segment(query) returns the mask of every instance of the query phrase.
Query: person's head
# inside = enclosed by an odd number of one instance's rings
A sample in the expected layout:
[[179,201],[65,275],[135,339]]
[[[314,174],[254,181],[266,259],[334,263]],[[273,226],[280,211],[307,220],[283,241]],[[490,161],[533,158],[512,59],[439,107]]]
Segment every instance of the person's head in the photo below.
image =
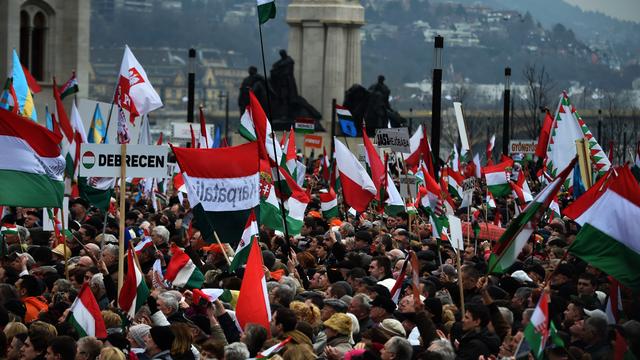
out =
[[226,341],[222,340],[216,340],[212,338],[208,340],[201,345],[200,352],[201,358],[202,360],[223,359],[224,357],[224,346],[226,345]]
[[246,326],[245,330],[241,336],[241,341],[246,345],[251,357],[255,357],[262,347],[267,338],[267,329],[260,325],[251,323]]
[[377,79],[378,79],[378,83],[383,83],[385,81],[385,77],[383,75],[379,75]]
[[35,331],[31,329],[28,336],[21,349],[21,360],[32,360],[38,357],[43,357],[47,349],[48,342],[51,337],[48,332],[40,330]]
[[[77,349],[76,353],[75,360],[96,360],[99,355],[101,350],[103,346],[102,341],[98,340],[97,337],[89,336],[80,338],[77,342]],[[140,346],[144,348],[144,343]]]
[[414,296],[412,295],[407,295],[400,299],[398,306],[398,310],[402,313],[411,313],[415,312],[414,301]]
[[170,326],[153,326],[149,331],[149,335],[144,338],[146,350],[149,355],[153,356],[161,352],[170,350],[173,343],[175,337],[172,331]]
[[138,325],[131,326],[127,335],[127,339],[132,349],[133,348],[144,348],[145,346],[144,339],[149,333],[151,326],[144,324],[136,324]]
[[21,297],[27,297],[38,296],[42,294],[42,289],[41,285],[39,281],[35,276],[31,275],[22,275],[16,283],[16,288],[18,292]]
[[584,320],[584,326],[581,338],[581,340],[590,345],[596,344],[606,337],[608,325],[606,319],[599,317],[592,316]]
[[328,299],[324,301],[324,305],[321,310],[321,321],[325,321],[330,318],[333,314],[338,313],[342,313],[346,312],[349,306],[344,301],[337,299]]
[[594,296],[597,286],[597,279],[593,274],[584,272],[586,273],[581,273],[579,277],[578,276],[577,289],[578,295],[585,296]]
[[175,355],[183,354],[190,350],[191,345],[193,341],[193,334],[190,326],[184,323],[175,323],[170,326],[172,331],[174,335],[174,340],[171,347],[171,353]]
[[350,336],[352,329],[352,320],[349,315],[340,313],[336,313],[324,322],[324,329],[325,333],[329,339],[336,336]]
[[411,359],[413,351],[412,347],[408,340],[399,336],[394,336],[385,343],[383,348],[381,349],[380,354],[382,360],[403,359]]
[[[392,239],[396,242],[398,246],[404,249],[408,248],[409,244],[409,232],[403,229],[398,229],[393,232],[393,236]],[[398,221],[394,219],[393,222],[395,227],[398,225]],[[389,223],[389,219],[387,222]]]
[[445,360],[455,360],[456,356],[455,352],[451,344],[451,342],[446,339],[439,339],[431,342],[427,349],[430,354],[435,354],[439,355],[440,359]]
[[153,241],[156,246],[159,246],[168,242],[170,236],[170,232],[165,226],[161,225],[160,225],[155,227],[152,231],[151,236]]
[[352,299],[349,305],[349,312],[355,315],[359,320],[366,319],[369,315],[371,307],[371,298],[364,294],[356,294]]
[[479,271],[474,267],[470,265],[464,265],[461,270],[462,280],[462,285],[465,290],[469,290],[477,287],[478,281],[481,275]]
[[46,353],[46,360],[74,360],[76,355],[76,341],[69,336],[57,336],[50,339],[48,345]]
[[250,75],[256,75],[257,73],[257,68],[254,66],[250,66],[248,69],[249,76]]
[[563,313],[564,315],[564,320],[570,324],[578,321],[584,318],[584,308],[581,302],[577,301],[570,301],[567,307]]
[[378,323],[387,318],[395,311],[396,305],[390,297],[386,296],[377,296],[371,304],[370,318],[375,322]]
[[102,259],[107,266],[111,266],[117,263],[118,257],[118,245],[112,244],[107,244],[103,247],[102,254]]
[[294,290],[289,286],[285,284],[278,284],[273,287],[269,293],[270,301],[271,304],[279,304],[284,307],[288,307],[295,295]]
[[21,334],[28,334],[28,329],[23,323],[15,321],[12,321],[7,324],[4,328],[3,332],[7,336],[7,340],[9,341],[14,337]]
[[377,256],[372,259],[369,268],[369,274],[378,280],[382,280],[388,278],[392,276],[391,266],[391,262],[388,257],[384,256]]
[[40,219],[38,213],[34,211],[28,211],[26,216],[24,218],[24,227],[29,228],[38,227],[39,225]]
[[277,337],[285,333],[295,330],[297,320],[295,312],[287,308],[281,308],[277,310],[272,318],[271,325],[271,332],[272,336]]
[[530,297],[532,292],[532,289],[528,287],[519,287],[516,291],[512,299],[511,304],[514,310],[521,310],[527,307],[529,302]]
[[15,336],[8,342],[7,357],[8,360],[17,360],[21,358],[21,350],[28,336],[25,332],[24,334],[19,334]]
[[463,331],[467,332],[482,328],[487,326],[489,322],[490,318],[489,310],[485,305],[481,304],[474,303],[470,303],[465,305],[465,313],[463,318],[462,327]]
[[244,343],[239,342],[235,342],[224,347],[224,360],[244,360],[250,357],[250,353],[247,347]]
[[320,319],[321,317],[320,310],[315,304],[298,301],[292,301],[288,307],[295,312],[298,322],[303,321],[313,326],[316,326],[320,324]]
[[100,352],[99,356],[99,360],[125,360],[126,358],[123,352],[119,348],[111,346],[107,346],[109,347],[104,347]]
[[166,316],[170,315],[178,311],[179,307],[179,300],[173,295],[167,292],[165,292],[158,295],[157,304],[159,310]]

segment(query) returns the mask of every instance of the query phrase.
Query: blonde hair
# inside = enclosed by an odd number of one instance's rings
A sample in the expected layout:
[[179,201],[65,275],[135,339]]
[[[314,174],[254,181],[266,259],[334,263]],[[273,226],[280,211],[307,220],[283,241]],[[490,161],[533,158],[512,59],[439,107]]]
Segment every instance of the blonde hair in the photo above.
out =
[[124,353],[119,349],[115,347],[105,347],[100,351],[99,360],[126,360]]
[[120,328],[122,324],[122,320],[119,315],[112,311],[108,310],[102,310],[101,314],[104,320],[105,326],[107,329],[110,328]]
[[320,309],[314,304],[309,304],[299,301],[292,301],[289,307],[296,315],[297,321],[304,321],[308,323],[313,327],[319,326],[321,322],[321,318]]
[[183,323],[176,323],[171,325],[171,330],[174,335],[174,339],[171,348],[171,352],[172,356],[176,356],[180,354],[183,354],[190,350],[191,345],[193,342],[193,335],[191,329],[191,327]]
[[50,335],[51,336],[57,336],[58,334],[57,330],[54,325],[41,321],[38,320],[31,323],[29,327],[29,331],[41,331],[46,333]]
[[15,322],[10,322],[6,325],[4,329],[4,333],[8,340],[10,340],[17,335],[21,334],[25,334],[29,333],[27,328],[23,323],[13,321]]

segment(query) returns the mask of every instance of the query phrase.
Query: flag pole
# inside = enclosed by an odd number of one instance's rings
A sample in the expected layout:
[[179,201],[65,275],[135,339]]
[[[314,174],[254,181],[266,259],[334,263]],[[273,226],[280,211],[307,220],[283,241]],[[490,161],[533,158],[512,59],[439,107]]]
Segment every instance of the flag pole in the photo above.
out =
[[214,230],[213,233],[216,240],[221,249],[226,261],[228,265],[232,265],[231,264],[230,260],[226,252],[226,249],[221,242],[217,233],[214,228]]
[[119,233],[118,266],[117,287],[118,299],[119,299],[124,277],[124,253],[125,231],[125,218],[124,214],[125,210],[126,190],[126,162],[124,161],[126,158],[126,144],[122,143],[121,146],[120,181],[120,206]]
[[[282,216],[285,236],[285,248],[283,252],[284,259],[286,259],[289,253],[290,244],[289,239],[288,225],[287,224],[283,200],[279,197],[278,201]],[[264,50],[262,30],[262,25],[258,16],[260,44],[262,62],[265,81],[267,78],[266,66]],[[278,190],[281,195],[283,194],[281,182],[279,159],[275,159],[276,175],[278,186]],[[268,119],[272,118],[269,90],[269,84],[266,80],[267,86],[266,97],[267,105]],[[276,148],[275,133],[272,126],[271,131],[272,143],[274,155],[275,157],[277,153]]]

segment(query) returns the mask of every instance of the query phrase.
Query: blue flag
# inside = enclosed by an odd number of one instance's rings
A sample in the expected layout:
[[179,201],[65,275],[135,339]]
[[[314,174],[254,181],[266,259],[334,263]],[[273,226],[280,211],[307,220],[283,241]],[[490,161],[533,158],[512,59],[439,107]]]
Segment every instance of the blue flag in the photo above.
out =
[[212,148],[219,148],[221,145],[221,127],[216,125],[215,128],[215,136],[214,136]]
[[87,140],[90,143],[102,143],[104,137],[104,144],[108,143],[107,139],[105,138],[106,134],[106,126],[103,119],[100,108],[98,103],[96,103],[96,108],[95,108]]
[[345,136],[354,137],[358,136],[357,135],[357,129],[354,122],[351,120],[343,119],[339,119],[340,126],[342,131]]
[[576,199],[586,191],[585,188],[580,172],[580,167],[578,162],[576,162],[573,173],[573,195],[574,199]]
[[53,119],[49,111],[48,106],[49,105],[45,105],[45,109],[46,127],[47,129],[53,132],[54,130]]

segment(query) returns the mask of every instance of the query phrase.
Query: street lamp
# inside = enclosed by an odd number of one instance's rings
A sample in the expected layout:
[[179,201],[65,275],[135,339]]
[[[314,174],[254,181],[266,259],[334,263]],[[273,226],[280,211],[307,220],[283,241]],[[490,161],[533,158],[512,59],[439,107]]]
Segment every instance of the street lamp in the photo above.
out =
[[188,105],[187,114],[187,121],[191,124],[194,120],[194,115],[195,93],[195,64],[196,50],[192,47],[188,52],[188,80],[187,107]]
[[509,155],[508,154],[509,140],[509,131],[510,123],[509,125],[510,113],[510,86],[511,68],[507,66],[504,70],[505,78],[504,100],[503,115],[503,139],[502,143],[503,147],[502,151],[505,156]]
[[439,155],[440,151],[441,115],[442,76],[443,75],[442,66],[442,55],[444,43],[444,38],[438,34],[434,39],[434,61],[432,89],[432,117],[431,140],[431,144],[433,151],[433,157],[435,176],[437,176],[440,166],[440,159]]
[[[230,144],[229,138],[228,138],[229,116],[229,91],[221,91],[219,95],[219,100],[221,102],[224,97],[225,101],[225,119],[224,136],[228,144]],[[222,107],[220,103],[220,109]]]

